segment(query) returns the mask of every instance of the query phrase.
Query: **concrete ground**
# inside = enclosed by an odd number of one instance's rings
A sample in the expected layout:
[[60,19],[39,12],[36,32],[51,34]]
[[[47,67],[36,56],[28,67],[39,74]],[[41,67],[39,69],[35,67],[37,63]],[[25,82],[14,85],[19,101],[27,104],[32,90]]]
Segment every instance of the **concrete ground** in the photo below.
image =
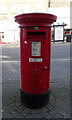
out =
[[51,65],[51,73],[50,78],[51,76],[50,85],[50,89],[51,93],[50,95],[50,99],[49,103],[45,106],[39,109],[30,109],[23,106],[20,100],[20,68],[19,51],[19,44],[15,45],[2,45],[2,60],[0,63],[1,65],[2,63],[2,118],[30,118],[34,120],[36,118],[44,118],[48,119],[53,118],[71,118],[70,113],[70,55],[69,57],[70,44],[62,43],[60,44],[52,44],[52,48]]

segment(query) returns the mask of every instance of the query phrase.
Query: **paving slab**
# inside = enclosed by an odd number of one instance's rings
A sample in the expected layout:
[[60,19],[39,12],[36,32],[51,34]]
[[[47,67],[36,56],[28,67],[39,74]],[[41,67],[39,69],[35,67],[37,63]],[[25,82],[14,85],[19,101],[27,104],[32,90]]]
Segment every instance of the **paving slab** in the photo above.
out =
[[[27,108],[21,103],[20,94],[20,80],[21,82],[20,73],[20,63],[18,58],[18,60],[13,58],[13,60],[8,59],[6,60],[3,59],[2,66],[2,108],[3,112],[2,114],[2,118],[23,118],[25,119],[30,118],[34,119],[35,118],[44,118],[48,119],[53,118],[70,118],[70,81],[67,76],[67,80],[66,78],[67,74],[66,75],[66,77],[64,73],[65,78],[66,79],[62,79],[64,78],[63,76],[58,78],[56,74],[57,70],[56,71],[55,74],[55,78],[54,75],[53,70],[55,69],[55,65],[56,67],[58,64],[58,62],[52,61],[52,65],[53,69],[51,70],[51,74],[50,89],[51,93],[50,95],[50,99],[49,103],[45,106],[39,109],[31,109]],[[56,68],[57,69],[60,71],[60,64],[62,63],[59,63],[59,68],[57,66]],[[64,64],[66,69],[66,63],[63,62],[62,64]],[[64,72],[66,74],[68,70]],[[16,49],[18,50],[18,46]],[[63,74],[61,71],[61,75]],[[52,75],[53,72],[53,77]],[[68,68],[68,65],[67,66]]]

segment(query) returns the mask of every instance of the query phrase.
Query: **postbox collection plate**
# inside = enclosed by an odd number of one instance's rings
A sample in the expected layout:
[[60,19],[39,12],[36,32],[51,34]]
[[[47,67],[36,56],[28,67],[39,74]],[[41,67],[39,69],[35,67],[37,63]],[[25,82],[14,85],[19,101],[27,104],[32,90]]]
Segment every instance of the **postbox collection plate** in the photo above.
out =
[[33,41],[32,44],[32,56],[41,56],[41,42],[39,41]]

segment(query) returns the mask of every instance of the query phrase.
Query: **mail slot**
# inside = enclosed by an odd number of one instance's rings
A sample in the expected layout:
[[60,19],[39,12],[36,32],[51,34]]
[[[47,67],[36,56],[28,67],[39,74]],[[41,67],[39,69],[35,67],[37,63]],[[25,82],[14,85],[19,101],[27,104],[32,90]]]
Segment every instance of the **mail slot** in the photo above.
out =
[[15,17],[15,22],[19,23],[20,27],[20,47],[21,65],[21,89],[20,87],[21,95],[21,100],[24,104],[25,106],[33,108],[38,108],[43,106],[47,104],[49,100],[50,96],[50,60],[51,42],[51,29],[52,23],[54,23],[56,21],[57,17],[51,14],[41,13],[26,13],[28,14],[23,14],[16,16]]

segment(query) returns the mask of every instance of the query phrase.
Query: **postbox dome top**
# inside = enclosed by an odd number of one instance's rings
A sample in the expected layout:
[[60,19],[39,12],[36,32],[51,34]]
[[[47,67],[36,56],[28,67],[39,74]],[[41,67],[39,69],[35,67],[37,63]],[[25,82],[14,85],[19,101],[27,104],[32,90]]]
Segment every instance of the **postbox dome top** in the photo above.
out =
[[22,26],[46,26],[50,25],[56,21],[57,17],[57,16],[51,14],[43,13],[24,13],[26,14],[22,14],[15,16],[15,22],[19,23],[21,27]]

